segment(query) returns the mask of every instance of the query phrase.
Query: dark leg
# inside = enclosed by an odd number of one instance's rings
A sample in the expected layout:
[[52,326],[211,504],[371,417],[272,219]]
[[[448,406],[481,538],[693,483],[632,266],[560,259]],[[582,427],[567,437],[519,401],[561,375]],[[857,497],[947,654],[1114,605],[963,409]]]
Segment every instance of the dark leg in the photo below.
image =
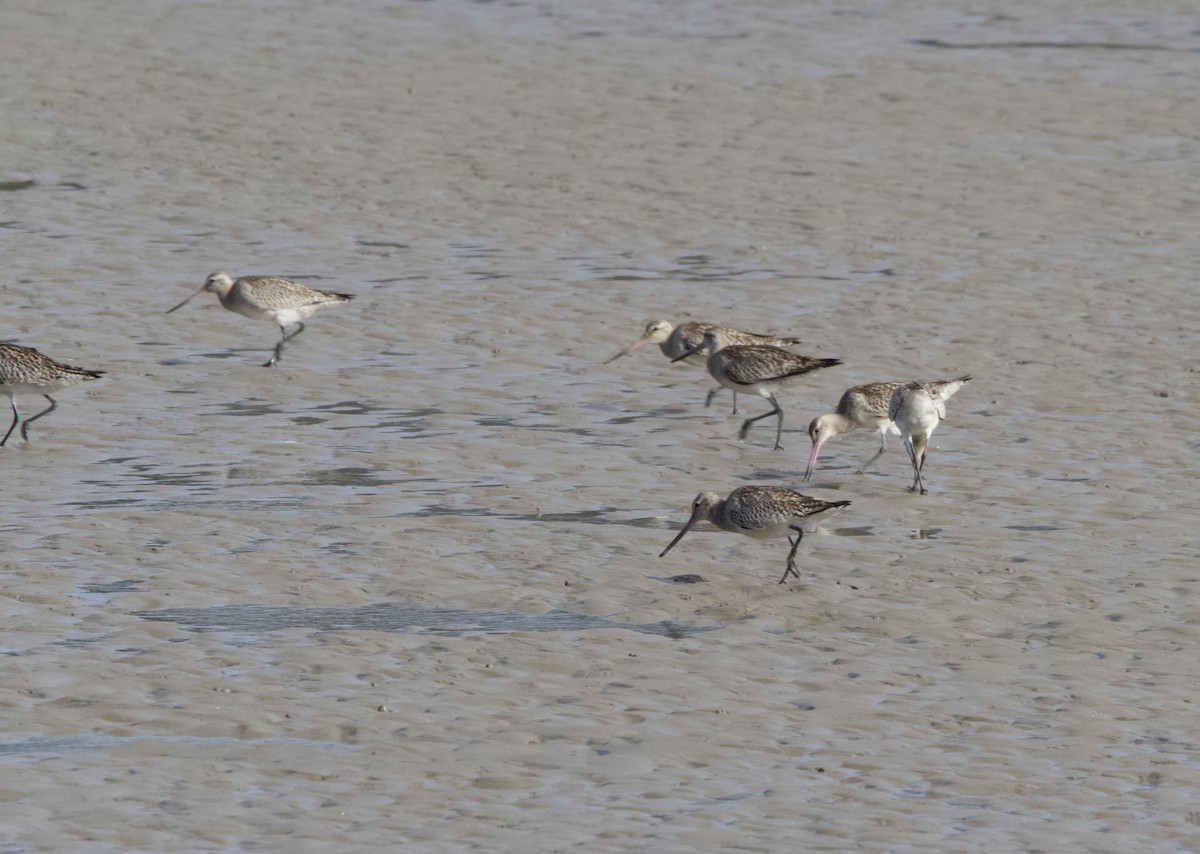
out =
[[296,330],[290,334],[286,334],[286,327],[280,325],[281,334],[281,338],[275,347],[271,358],[262,366],[267,367],[276,366],[281,356],[284,344],[291,339],[295,337],[303,331],[305,327],[303,323],[299,322]]
[[16,427],[19,420],[19,417],[15,402],[15,396],[10,395],[10,401],[13,413],[13,420],[5,435],[3,440],[0,440],[0,447],[3,447]]
[[[710,406],[715,396],[721,391],[722,387],[720,386],[712,389],[707,393],[705,405],[706,407]],[[736,391],[733,391],[733,407],[732,414],[738,414],[737,403],[737,395]]]
[[771,403],[773,407],[772,411],[759,416],[747,419],[744,423],[739,433],[739,438],[744,440],[751,425],[755,422],[774,415],[778,417],[776,442],[773,450],[783,450],[780,443],[783,418],[782,410],[773,395],[767,398]]
[[795,576],[798,580],[800,577],[795,567],[795,554],[802,539],[803,533],[802,529],[793,528],[798,532],[794,542],[790,536],[788,540],[791,545],[791,549],[788,556],[786,569],[779,583],[785,583],[790,573]]
[[886,437],[881,434],[881,446],[877,452],[858,470],[857,474],[864,474],[867,467],[874,463],[886,450]]
[[28,433],[29,425],[34,421],[48,414],[56,409],[57,405],[53,398],[48,395],[43,395],[50,403],[49,407],[35,415],[26,419],[21,426],[21,433],[23,440],[28,441]]
[[773,408],[769,413],[764,413],[745,420],[742,424],[742,430],[738,434],[738,439],[745,439],[750,430],[750,425],[756,421],[761,421],[773,415],[779,418],[779,423],[775,427],[775,451],[783,451],[785,447],[779,444],[779,440],[784,431],[784,410],[780,409],[779,404],[774,395],[767,398]]
[[922,475],[923,465],[925,461],[926,455],[925,451],[922,451],[916,464],[916,480],[914,486],[919,487],[919,491],[922,495],[927,494],[927,489],[924,487],[921,475]]
[[914,471],[914,482],[907,490],[911,492],[917,492],[919,487],[920,494],[927,494],[927,490],[924,488],[921,476],[925,454],[924,449],[918,457],[913,446],[910,442],[906,442],[905,446],[910,458]]

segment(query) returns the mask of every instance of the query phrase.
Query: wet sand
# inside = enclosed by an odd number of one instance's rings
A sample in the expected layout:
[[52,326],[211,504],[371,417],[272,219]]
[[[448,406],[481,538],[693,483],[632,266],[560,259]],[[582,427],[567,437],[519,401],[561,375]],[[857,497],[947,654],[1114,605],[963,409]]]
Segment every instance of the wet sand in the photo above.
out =
[[[72,3],[6,12],[0,34],[4,304],[0,336],[108,375],[56,395],[60,408],[0,453],[3,652],[0,823],[4,851],[497,850],[1126,851],[1200,848],[1194,702],[1197,662],[1195,187],[1200,176],[1196,13],[1184,4],[1014,3],[994,16],[929,2],[702,5],[355,3]],[[828,444],[807,494],[852,503],[798,551],[802,582],[777,585],[788,546],[699,529],[659,560],[697,492],[757,483],[798,486],[810,445],[804,427],[857,382],[973,374],[933,439],[922,497],[896,444],[864,477],[852,474],[876,446],[865,430]],[[658,316],[803,336],[802,352],[844,360],[783,392],[785,451],[772,452],[773,422],[760,422],[742,442],[725,394],[705,410],[706,376],[651,351],[602,364]],[[203,300],[163,314],[214,271],[284,274],[358,299],[314,317],[274,371],[261,368],[277,332]]]

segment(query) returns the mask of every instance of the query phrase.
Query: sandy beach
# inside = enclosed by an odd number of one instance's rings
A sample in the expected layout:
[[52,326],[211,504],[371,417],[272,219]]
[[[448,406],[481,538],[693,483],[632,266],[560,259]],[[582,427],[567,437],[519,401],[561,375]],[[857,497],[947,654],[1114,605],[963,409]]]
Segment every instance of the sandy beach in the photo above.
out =
[[[1,449],[0,848],[2,852],[486,851],[1200,851],[1197,558],[1197,205],[1200,200],[1200,15],[1190,3],[1014,2],[994,11],[921,0],[837,2],[183,2],[121,0],[6,9],[0,31],[1,337],[106,376],[54,394],[59,408]],[[653,319],[696,320],[803,338],[798,352],[843,360],[782,391],[783,450],[773,451],[772,419],[737,437],[742,419],[770,408],[762,399],[704,401],[711,379],[649,347],[605,364]],[[807,484],[808,424],[856,383],[971,375],[933,439],[919,496],[899,442],[860,476],[878,440],[865,430],[829,442]],[[777,585],[789,546],[699,527],[660,559],[698,492],[782,485],[850,504],[798,548],[799,580]],[[279,331],[222,309],[211,294],[164,314],[215,272],[281,275],[356,298],[313,317],[274,370],[262,368]]]

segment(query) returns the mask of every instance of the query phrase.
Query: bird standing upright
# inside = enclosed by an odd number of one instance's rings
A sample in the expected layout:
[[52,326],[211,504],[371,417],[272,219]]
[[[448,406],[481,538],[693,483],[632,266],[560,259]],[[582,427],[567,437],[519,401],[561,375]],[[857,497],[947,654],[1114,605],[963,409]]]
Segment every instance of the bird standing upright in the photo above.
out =
[[[222,271],[208,275],[203,286],[166,313],[174,312],[205,291],[215,293],[224,308],[256,320],[270,320],[280,328],[281,337],[265,367],[275,366],[280,359],[284,344],[301,333],[305,328],[303,320],[325,306],[343,303],[353,299],[353,295],[316,290],[283,277],[273,276],[245,276],[234,280]],[[291,324],[298,324],[298,328],[289,335],[286,330]]]
[[730,345],[717,329],[711,327],[706,330],[700,345],[672,361],[679,361],[705,348],[709,353],[706,363],[709,374],[722,385],[735,391],[758,393],[772,403],[773,411],[745,420],[738,436],[744,440],[752,423],[775,414],[777,418],[777,432],[774,449],[781,450],[781,437],[783,413],[774,393],[787,381],[821,368],[839,365],[842,360],[830,358],[819,358],[796,354],[778,347],[763,345]]
[[[644,331],[642,337],[607,360],[606,364],[631,353],[647,343],[657,344],[663,354],[673,361],[683,361],[703,367],[707,360],[707,354],[701,354],[705,329],[715,329],[726,344],[749,345],[753,344],[786,347],[801,343],[798,338],[767,335],[743,331],[738,329],[694,321],[688,321],[675,326],[665,319],[649,322]],[[719,386],[708,392],[704,405],[709,406],[716,393],[720,390]],[[737,414],[737,389],[733,393],[733,413]]]

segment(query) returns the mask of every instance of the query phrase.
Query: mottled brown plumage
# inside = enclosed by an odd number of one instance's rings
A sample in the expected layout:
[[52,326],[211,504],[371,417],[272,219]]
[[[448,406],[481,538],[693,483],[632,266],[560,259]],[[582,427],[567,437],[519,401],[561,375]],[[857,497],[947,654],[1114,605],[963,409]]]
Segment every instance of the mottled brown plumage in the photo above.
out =
[[13,420],[0,443],[0,447],[4,446],[20,420],[15,399],[16,394],[42,394],[50,403],[50,407],[27,419],[21,426],[21,436],[27,442],[29,424],[53,411],[58,405],[49,393],[83,381],[99,378],[104,372],[84,369],[57,362],[32,348],[9,343],[0,343],[0,390],[8,395],[13,413]]
[[[708,328],[701,343],[693,352],[706,348],[709,353],[706,364],[709,374],[722,385],[735,391],[758,393],[772,403],[773,411],[745,420],[738,436],[743,440],[754,422],[773,415],[777,416],[777,432],[774,449],[780,451],[783,414],[774,393],[787,381],[822,368],[840,365],[842,360],[831,358],[819,358],[797,354],[781,348],[764,345],[729,345],[718,331]],[[688,352],[674,361],[680,360],[692,354]]]
[[[649,343],[657,344],[663,354],[673,361],[682,361],[704,367],[708,356],[702,352],[704,332],[708,329],[714,329],[726,345],[765,345],[785,347],[801,343],[800,339],[791,337],[781,337],[743,331],[733,328],[693,321],[688,321],[676,326],[665,320],[655,320],[647,325],[641,338],[606,361],[607,364]],[[719,391],[719,387],[708,391],[705,406],[710,405],[715,394]],[[733,389],[733,413],[737,413],[737,391]]]
[[[270,320],[280,328],[281,336],[270,359],[263,365],[269,367],[278,364],[284,344],[304,330],[303,320],[325,306],[343,303],[353,299],[353,295],[316,290],[283,277],[273,276],[245,276],[233,281],[224,271],[209,274],[203,286],[166,313],[175,311],[203,292],[215,292],[224,308],[256,320]],[[292,324],[298,324],[298,328],[289,335],[285,329]]]
[[[800,577],[795,568],[795,555],[804,532],[813,530],[815,523],[811,517],[828,510],[848,506],[850,501],[827,502],[783,487],[771,486],[746,486],[735,489],[723,500],[717,493],[703,492],[692,501],[692,516],[661,554],[660,558],[671,550],[698,521],[706,520],[723,530],[739,533],[757,539],[765,539],[786,536],[791,546],[785,571],[779,583],[784,583],[790,574]],[[793,530],[796,534],[795,540],[789,535]]]
[[[880,434],[880,449],[856,472],[861,474],[886,451],[886,434],[899,435],[899,431],[891,419],[889,411],[894,393],[900,388],[908,385],[908,381],[887,381],[859,385],[848,389],[842,396],[835,411],[815,418],[810,424],[809,431],[812,447],[804,480],[810,480],[821,448],[827,440],[860,428],[873,428]],[[943,400],[949,398],[969,377],[953,380],[929,381],[922,384],[941,391]]]

